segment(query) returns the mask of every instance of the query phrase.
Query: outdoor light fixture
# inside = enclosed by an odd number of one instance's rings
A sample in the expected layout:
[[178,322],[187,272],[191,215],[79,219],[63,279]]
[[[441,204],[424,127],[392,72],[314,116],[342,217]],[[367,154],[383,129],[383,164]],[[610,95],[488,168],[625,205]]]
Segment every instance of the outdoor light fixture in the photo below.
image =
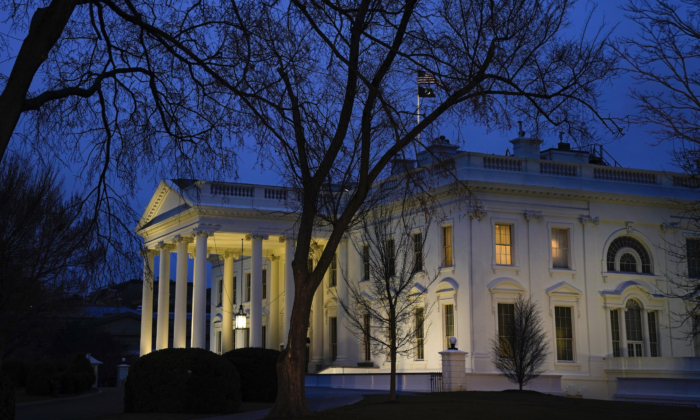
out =
[[457,350],[456,345],[456,341],[457,343],[456,337],[453,336],[449,338],[450,344],[450,350]]
[[242,305],[239,306],[239,311],[236,313],[235,318],[235,329],[245,329],[246,327],[246,314],[243,309]]

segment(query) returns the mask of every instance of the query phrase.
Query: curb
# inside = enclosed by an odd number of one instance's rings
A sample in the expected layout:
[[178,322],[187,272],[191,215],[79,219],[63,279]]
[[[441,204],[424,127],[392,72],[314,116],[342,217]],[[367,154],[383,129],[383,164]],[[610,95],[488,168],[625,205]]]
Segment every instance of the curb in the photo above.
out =
[[97,392],[86,394],[79,395],[72,397],[61,397],[38,401],[17,403],[15,405],[17,408],[22,407],[39,405],[63,401],[69,401],[86,398],[102,394],[102,390],[97,389]]

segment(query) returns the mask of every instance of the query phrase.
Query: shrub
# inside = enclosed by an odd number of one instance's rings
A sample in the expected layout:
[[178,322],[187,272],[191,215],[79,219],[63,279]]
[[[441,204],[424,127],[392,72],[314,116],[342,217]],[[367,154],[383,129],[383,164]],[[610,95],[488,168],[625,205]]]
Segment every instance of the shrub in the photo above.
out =
[[50,361],[39,361],[34,364],[29,371],[27,376],[26,395],[52,395],[54,392],[54,381],[57,374],[57,370],[55,364]]
[[15,416],[15,386],[13,380],[7,375],[0,374],[0,419],[5,420],[14,420]]
[[220,356],[206,350],[194,348],[188,349],[179,348],[155,351],[138,359],[131,367],[125,386],[125,412],[197,413],[205,414],[214,413],[230,414],[238,410],[241,402],[239,377],[235,368]]
[[70,373],[66,372],[61,372],[57,377],[61,394],[71,394],[75,392],[74,375]]
[[[66,368],[64,371],[72,376],[73,387],[73,391],[78,393],[86,391],[91,388],[95,381],[94,371],[92,366],[89,361],[85,356],[85,354],[76,354]],[[62,392],[64,392],[62,388]]]
[[23,360],[7,360],[2,362],[2,369],[1,374],[8,375],[15,387],[22,387],[26,386],[27,372],[27,367]]
[[222,356],[234,365],[240,376],[241,386],[242,401],[249,402],[274,402],[277,395],[277,375],[276,366],[280,353],[279,351],[271,349],[255,348],[241,348],[226,353]]

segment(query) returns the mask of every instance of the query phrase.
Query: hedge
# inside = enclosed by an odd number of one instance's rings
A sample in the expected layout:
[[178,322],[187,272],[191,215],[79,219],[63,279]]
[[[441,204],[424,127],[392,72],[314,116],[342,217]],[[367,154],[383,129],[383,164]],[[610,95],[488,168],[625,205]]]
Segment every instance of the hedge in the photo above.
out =
[[0,374],[0,420],[15,420],[15,386],[12,379],[6,375]]
[[[61,393],[78,393],[86,391],[91,388],[95,381],[94,369],[84,354],[76,354],[73,358],[64,371],[59,377],[59,381],[61,384]],[[64,382],[61,382],[61,376],[63,378],[67,387],[64,390]]]
[[277,374],[276,365],[279,358],[280,352],[272,349],[254,348],[241,348],[226,353],[222,356],[234,365],[240,375],[242,400],[246,402],[274,402],[277,395]]
[[26,386],[27,372],[27,367],[24,361],[14,359],[16,360],[8,360],[2,361],[2,365],[1,374],[7,375],[12,381],[15,387],[22,387]]
[[54,362],[49,361],[41,361],[34,363],[27,376],[26,395],[51,395],[56,391],[55,380],[58,373]]
[[241,402],[239,375],[235,368],[222,357],[204,349],[187,349],[180,348],[155,351],[138,359],[131,367],[125,386],[125,412],[192,413],[207,414],[214,413],[229,414],[238,410]]

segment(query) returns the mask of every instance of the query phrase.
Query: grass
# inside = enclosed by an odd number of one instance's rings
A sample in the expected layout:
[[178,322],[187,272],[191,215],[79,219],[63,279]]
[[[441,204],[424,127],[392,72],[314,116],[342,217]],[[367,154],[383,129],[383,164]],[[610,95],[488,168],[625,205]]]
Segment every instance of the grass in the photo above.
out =
[[[219,417],[223,415],[219,414],[198,414],[164,413],[120,413],[122,414],[117,414],[95,417],[90,417],[85,420],[95,420],[185,420],[198,419],[210,417]],[[272,407],[274,403],[266,403],[244,402],[241,405],[241,409],[238,413],[253,411],[256,411]]]
[[64,394],[43,396],[27,395],[26,392],[26,388],[22,387],[23,388],[15,388],[15,395],[16,403],[25,403],[42,401],[49,400],[56,400],[60,398],[67,398],[79,396],[91,393],[97,393],[92,389],[88,391],[82,393],[72,394]]
[[527,391],[482,392],[472,391],[468,392],[439,393],[404,396],[399,396],[399,403],[390,404],[386,395],[368,395],[359,403],[318,413],[320,418],[332,420],[376,419],[387,420],[447,420],[470,419],[488,420],[495,419],[521,420],[538,419],[594,420],[611,419],[621,420],[662,419],[666,420],[677,419],[686,420],[700,418],[700,409],[669,407],[632,403],[559,397]]

